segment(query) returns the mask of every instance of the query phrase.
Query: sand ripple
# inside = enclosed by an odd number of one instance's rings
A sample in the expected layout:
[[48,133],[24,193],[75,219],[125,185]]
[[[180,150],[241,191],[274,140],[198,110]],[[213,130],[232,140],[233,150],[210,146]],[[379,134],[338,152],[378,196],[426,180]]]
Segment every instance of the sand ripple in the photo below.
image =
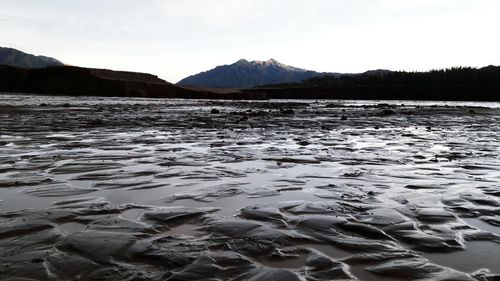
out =
[[[421,103],[402,105],[395,103],[339,102],[334,105],[321,101],[210,101],[86,98],[1,95],[0,101],[0,280],[391,280],[497,280],[500,276],[500,267],[497,260],[500,247],[500,111],[497,104]],[[67,102],[74,106],[68,108],[56,106]],[[392,115],[382,114],[391,109]]]

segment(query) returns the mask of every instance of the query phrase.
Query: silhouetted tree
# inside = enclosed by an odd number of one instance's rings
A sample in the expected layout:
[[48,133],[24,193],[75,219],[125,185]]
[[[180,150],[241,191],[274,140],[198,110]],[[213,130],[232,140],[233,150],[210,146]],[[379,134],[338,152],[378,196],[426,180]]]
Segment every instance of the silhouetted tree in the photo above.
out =
[[406,72],[402,71],[392,72],[385,71],[381,72],[376,71],[363,74],[346,75],[336,76],[331,75],[315,77],[306,80],[301,84],[304,86],[321,87],[344,86],[447,86],[451,85],[456,86],[463,86],[496,85],[500,85],[500,67],[492,66],[482,68],[462,67],[456,67],[440,70],[434,70],[427,72]]

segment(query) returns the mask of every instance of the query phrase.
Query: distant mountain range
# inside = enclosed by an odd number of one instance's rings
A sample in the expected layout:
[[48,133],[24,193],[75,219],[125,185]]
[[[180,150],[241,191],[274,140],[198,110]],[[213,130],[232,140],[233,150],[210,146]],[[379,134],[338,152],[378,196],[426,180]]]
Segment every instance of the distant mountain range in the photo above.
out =
[[[151,74],[67,66],[52,58],[31,55],[12,49],[0,48],[0,92],[45,94],[52,95],[139,97],[171,98],[220,99],[352,99],[375,100],[447,100],[476,101],[500,101],[500,66],[491,66],[480,68],[462,67],[424,72],[391,71],[380,69],[356,74],[320,73],[284,65],[273,60],[252,62],[241,60],[231,65],[221,66],[209,71],[185,79],[180,82],[183,86],[171,84]],[[225,89],[213,87],[227,87]]]
[[[300,82],[309,78],[326,74],[294,67],[282,64],[273,59],[266,61],[249,61],[242,59],[232,64],[219,66],[211,70],[187,77],[178,82],[177,85],[188,86],[226,88],[250,88],[263,85],[279,84]],[[335,75],[335,73],[327,73],[331,75]]]
[[16,67],[27,68],[43,68],[53,66],[61,66],[64,64],[56,59],[50,57],[42,56],[38,56],[30,54],[14,49],[10,48],[0,47],[0,65],[7,65]]

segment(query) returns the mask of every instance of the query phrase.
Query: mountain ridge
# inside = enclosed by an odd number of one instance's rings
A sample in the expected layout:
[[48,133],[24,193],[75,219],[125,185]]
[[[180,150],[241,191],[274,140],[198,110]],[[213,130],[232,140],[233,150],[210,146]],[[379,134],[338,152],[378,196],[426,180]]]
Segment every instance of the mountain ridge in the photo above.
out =
[[[45,94],[52,95],[138,97],[204,99],[353,99],[376,100],[423,100],[478,101],[500,101],[500,66],[489,66],[481,68],[467,67],[460,67],[422,72],[393,71],[381,69],[371,70],[357,74],[319,73],[281,64],[272,58],[266,61],[254,61],[240,60],[232,64],[246,76],[253,66],[270,71],[278,70],[278,74],[288,73],[314,75],[299,82],[276,84],[270,84],[266,87],[240,88],[221,88],[181,86],[172,84],[152,74],[80,67],[63,65],[40,68],[25,68],[17,66],[0,65],[0,92]],[[225,70],[224,66],[218,68]]]
[[266,61],[258,61],[260,60],[249,61],[245,59],[241,59],[232,64],[220,65],[212,69],[189,76],[179,81],[176,85],[189,86],[196,86],[222,88],[251,88],[262,85],[278,84],[283,83],[296,83],[318,75],[327,74],[283,64],[272,58]]
[[32,69],[49,67],[54,66],[60,66],[65,65],[60,61],[51,57],[40,55],[35,55],[31,54],[12,48],[4,47],[0,47],[0,65],[6,65],[16,67]]

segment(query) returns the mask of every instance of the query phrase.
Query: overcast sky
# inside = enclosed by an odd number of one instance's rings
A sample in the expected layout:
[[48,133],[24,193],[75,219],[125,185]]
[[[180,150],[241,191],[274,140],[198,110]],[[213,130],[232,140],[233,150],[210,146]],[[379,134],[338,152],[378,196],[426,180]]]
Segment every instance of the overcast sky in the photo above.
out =
[[186,76],[243,58],[250,60],[266,60],[272,57],[283,63],[312,70],[336,72],[360,72],[371,69],[412,70],[424,70],[454,66],[483,66],[491,64],[500,65],[500,0],[141,0],[0,0],[0,46],[13,47],[26,52],[51,56],[71,65],[138,71],[153,73],[171,82],[176,82]]

